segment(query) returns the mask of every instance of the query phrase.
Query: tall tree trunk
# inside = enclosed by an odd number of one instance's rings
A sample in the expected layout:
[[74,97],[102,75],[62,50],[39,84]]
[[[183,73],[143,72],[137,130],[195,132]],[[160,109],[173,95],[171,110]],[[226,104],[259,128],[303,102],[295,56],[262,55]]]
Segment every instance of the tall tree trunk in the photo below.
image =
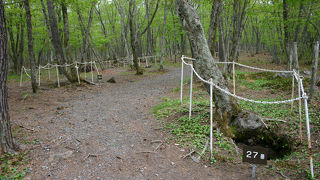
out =
[[43,15],[44,13],[44,18],[46,26],[47,31],[50,41],[52,41],[52,35],[50,29],[48,18],[46,11],[45,4],[44,6],[43,0],[41,0],[41,4]]
[[[58,61],[58,64],[62,65],[66,63],[66,61],[62,47],[63,47],[61,41],[59,33],[56,19],[55,14],[53,2],[51,0],[47,0],[48,15],[49,15],[50,26],[52,37],[52,43],[54,47],[56,56]],[[72,76],[64,69],[66,68],[59,67],[59,71],[72,83],[77,82],[77,80],[72,78]]]
[[[72,57],[72,55],[69,42],[69,28],[68,13],[67,6],[65,0],[61,3],[63,19],[64,29],[64,44],[66,55],[66,57],[69,63],[72,64],[74,61]],[[76,81],[78,77],[77,76],[77,72],[75,67],[73,66],[70,67],[71,76],[74,81]]]
[[19,25],[21,26],[20,29],[20,40],[19,44],[18,59],[18,63],[19,61],[18,66],[19,74],[21,73],[21,69],[23,65],[24,61],[24,55],[23,57],[24,47],[24,30],[25,26],[23,21],[22,20],[22,14],[20,14],[21,19],[22,23]]
[[135,2],[134,0],[130,0],[129,5],[129,22],[130,30],[131,44],[133,59],[133,66],[134,66],[136,70],[136,74],[138,75],[142,75],[143,73],[138,63],[137,49],[135,48],[138,46],[137,43],[137,37],[135,25],[133,21],[133,19],[135,15],[136,7]]
[[313,59],[312,73],[310,85],[310,101],[312,101],[314,95],[314,91],[317,77],[318,68],[318,64],[319,50],[319,41],[317,41],[314,46],[314,51],[315,55]]
[[[288,47],[289,45],[289,35],[288,18],[288,9],[287,0],[283,0],[283,23],[284,39],[284,47]],[[289,53],[286,49],[288,48],[285,48],[285,54],[287,58],[288,59],[289,59],[288,56],[289,58]]]
[[0,130],[1,148],[2,152],[7,153],[13,153],[18,148],[14,141],[11,130],[11,126],[9,113],[8,98],[7,78],[8,70],[8,66],[9,60],[8,49],[7,45],[8,41],[6,29],[5,11],[4,7],[3,2],[4,1],[0,0],[0,55]]
[[[196,11],[192,6],[187,0],[176,0],[177,13],[184,28],[189,38],[190,44],[193,50],[193,54],[195,59],[194,63],[194,67],[201,77],[207,80],[212,79],[213,83],[218,85],[226,91],[229,91],[227,84],[227,82],[222,75],[212,56],[208,47],[207,41],[201,24],[200,19]],[[248,128],[252,130],[258,129],[263,126],[259,120],[255,125],[250,127],[248,125],[260,118],[251,113],[242,111],[240,107],[235,100],[226,94],[219,90],[214,87],[213,99],[215,103],[216,111],[216,116],[217,122],[219,126],[226,136],[233,136],[233,133],[230,128],[230,125],[235,126],[239,129],[244,129]],[[246,122],[238,123],[241,121],[241,117],[247,117]],[[210,88],[208,84],[204,83],[208,93]]]
[[161,53],[160,66],[159,70],[162,71],[164,70],[163,63],[164,56],[165,52],[165,39],[166,27],[167,11],[166,13],[167,7],[167,0],[165,0],[164,12],[164,16],[163,29],[162,34],[161,49]]
[[126,32],[125,34],[127,27],[125,25],[125,16],[123,10],[123,6],[119,3],[117,2],[119,1],[114,1],[120,15],[121,19],[121,36],[123,40],[125,49],[126,51],[126,56],[129,57],[130,57],[130,52],[128,47],[129,45],[128,46],[128,41],[126,36]]
[[37,89],[36,79],[35,58],[33,46],[32,28],[31,13],[30,11],[29,0],[25,0],[25,4],[26,18],[27,26],[28,44],[28,49],[30,62],[31,74],[31,83],[33,91],[33,93],[36,93]]
[[212,6],[210,21],[210,25],[208,33],[208,45],[212,55],[216,54],[215,53],[215,48],[216,36],[218,25],[218,18],[221,10],[222,2],[221,0],[214,0]]

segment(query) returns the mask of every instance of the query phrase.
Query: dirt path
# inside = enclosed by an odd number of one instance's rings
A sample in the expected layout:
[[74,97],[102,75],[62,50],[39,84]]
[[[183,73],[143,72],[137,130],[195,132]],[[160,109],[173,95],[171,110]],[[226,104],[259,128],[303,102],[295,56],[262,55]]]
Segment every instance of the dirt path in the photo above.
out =
[[149,76],[139,78],[122,75],[118,73],[115,77],[118,82],[114,84],[105,83],[100,87],[85,88],[81,87],[60,88],[46,91],[29,99],[24,100],[11,98],[11,104],[18,104],[10,109],[14,123],[22,125],[32,131],[27,135],[40,141],[35,143],[30,153],[32,157],[32,169],[25,179],[159,179],[248,179],[250,175],[250,168],[240,168],[236,169],[225,167],[208,167],[204,165],[194,163],[190,158],[182,159],[181,155],[188,154],[182,148],[172,144],[165,144],[160,145],[159,140],[164,142],[166,137],[161,129],[161,124],[152,116],[152,107],[171,92],[172,88],[179,87],[179,69],[171,69],[168,73]]

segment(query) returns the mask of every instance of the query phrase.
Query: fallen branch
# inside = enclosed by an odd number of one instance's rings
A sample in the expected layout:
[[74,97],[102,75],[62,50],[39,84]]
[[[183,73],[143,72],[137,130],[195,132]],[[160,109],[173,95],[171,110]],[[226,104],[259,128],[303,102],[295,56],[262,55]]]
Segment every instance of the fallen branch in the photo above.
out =
[[195,151],[192,149],[189,153],[181,157],[183,159],[184,159],[189,156],[193,154]]

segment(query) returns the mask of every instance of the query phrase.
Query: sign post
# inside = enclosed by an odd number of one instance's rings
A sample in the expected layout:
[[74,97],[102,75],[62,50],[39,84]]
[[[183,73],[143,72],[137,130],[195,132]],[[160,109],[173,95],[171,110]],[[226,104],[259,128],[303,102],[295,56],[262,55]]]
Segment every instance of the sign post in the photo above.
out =
[[99,75],[98,73],[97,78],[100,85],[102,81],[102,75],[100,74]]
[[252,169],[252,179],[255,179],[256,169],[256,164],[260,164],[267,165],[267,149],[261,147],[257,147],[253,146],[253,147],[248,146],[244,146],[243,151],[243,159],[242,157],[243,162],[247,162],[253,164]]

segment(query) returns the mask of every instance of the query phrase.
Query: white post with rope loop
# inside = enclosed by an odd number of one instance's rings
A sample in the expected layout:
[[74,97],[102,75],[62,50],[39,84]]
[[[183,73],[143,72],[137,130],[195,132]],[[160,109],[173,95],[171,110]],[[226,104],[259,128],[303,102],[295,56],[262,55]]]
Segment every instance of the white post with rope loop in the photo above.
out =
[[212,86],[213,81],[211,77],[210,82],[211,82],[210,85],[210,155],[212,159],[213,153],[213,84]]
[[57,79],[58,87],[60,87],[59,73],[58,65],[56,65],[56,67]]
[[79,86],[80,84],[80,80],[79,71],[78,62],[75,62],[75,66],[77,74],[78,82]]
[[38,81],[38,86],[40,86],[41,80],[41,65],[39,65],[38,70],[39,77],[38,79],[39,83]]
[[23,65],[21,68],[21,72],[20,83],[20,88],[22,86],[23,76]]
[[182,56],[181,60],[182,58],[181,67],[181,80],[180,95],[180,101],[182,105],[183,91],[183,75],[184,73],[183,72],[184,68],[184,64],[183,60],[184,56]]
[[189,110],[189,120],[191,120],[192,108],[192,92],[193,78],[193,73],[194,69],[193,71],[193,66],[191,63],[191,67],[190,65],[191,69],[190,80],[190,95]]
[[91,80],[93,84],[93,63],[94,62],[90,61],[91,67]]

